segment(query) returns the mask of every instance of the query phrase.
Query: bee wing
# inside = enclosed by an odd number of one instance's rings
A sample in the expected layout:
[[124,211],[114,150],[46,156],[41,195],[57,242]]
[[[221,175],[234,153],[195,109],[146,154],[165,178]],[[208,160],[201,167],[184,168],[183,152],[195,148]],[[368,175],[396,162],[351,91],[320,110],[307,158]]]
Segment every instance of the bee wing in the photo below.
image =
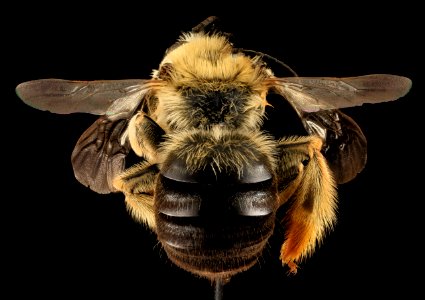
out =
[[125,159],[130,149],[128,142],[122,142],[122,137],[129,121],[139,106],[143,104],[146,94],[151,88],[151,81],[137,79],[131,80],[81,81],[74,81],[58,79],[42,79],[22,83],[17,86],[16,91],[18,96],[27,104],[38,109],[60,114],[81,113],[88,113],[101,116],[82,134],[73,151],[71,158],[75,176],[82,184],[99,193],[107,193],[115,191],[112,184],[113,178],[123,171],[125,167]]
[[367,158],[367,141],[362,131],[353,119],[341,112],[339,108],[353,107],[367,103],[377,103],[395,100],[405,95],[411,87],[411,80],[405,77],[385,74],[376,74],[356,77],[340,78],[316,78],[306,77],[278,78],[274,87],[276,91],[290,102],[300,117],[308,133],[320,136],[325,141],[322,151],[327,159],[335,178],[338,183],[344,183],[351,180],[364,168]]
[[320,110],[324,110],[342,108],[357,106],[367,103],[377,103],[395,100],[405,95],[410,89],[412,84],[410,79],[405,77],[395,75],[383,74],[364,75],[363,76],[340,78],[322,77],[296,77],[280,78],[274,79],[277,92],[286,98],[298,112],[315,112]]
[[135,96],[146,88],[146,81],[138,79],[122,80],[77,81],[58,79],[41,79],[26,82],[19,84],[16,88],[17,95],[28,105],[40,110],[45,110],[59,114],[66,114],[79,112],[97,115],[103,115],[115,102],[125,102],[131,99],[133,100]]
[[360,128],[354,120],[339,110],[325,110],[312,113],[303,113],[302,122],[307,131],[311,135],[317,135],[321,137],[323,141],[322,153],[326,157],[329,166],[337,183],[341,184],[352,180],[365,166],[367,159],[367,140]]
[[129,142],[121,143],[121,137],[127,126],[128,119],[120,119],[112,121],[105,116],[100,116],[81,136],[75,146],[71,156],[71,160],[75,176],[79,182],[88,187],[97,193],[104,194],[116,191],[112,183],[113,179],[125,169],[125,160],[130,150]]

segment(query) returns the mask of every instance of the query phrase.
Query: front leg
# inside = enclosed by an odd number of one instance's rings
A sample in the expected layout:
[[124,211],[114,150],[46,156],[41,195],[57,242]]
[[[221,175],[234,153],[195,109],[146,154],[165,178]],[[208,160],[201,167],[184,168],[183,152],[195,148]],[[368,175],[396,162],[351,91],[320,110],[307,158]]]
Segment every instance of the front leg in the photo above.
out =
[[280,204],[288,202],[288,209],[285,216],[285,240],[282,246],[280,258],[283,264],[288,265],[292,274],[297,272],[297,262],[307,257],[313,253],[316,246],[323,238],[326,231],[331,229],[336,217],[336,206],[337,202],[336,191],[336,185],[325,159],[321,153],[322,140],[314,136],[285,139],[279,142],[279,148],[281,152],[281,158],[279,162],[277,171],[278,177]]
[[157,150],[159,146],[163,139],[165,132],[157,123],[148,116],[142,112],[140,112],[133,116],[129,123],[128,130],[128,137],[131,147],[135,153],[139,156],[144,157],[147,161],[152,162],[156,160],[156,156]]
[[143,157],[143,161],[129,168],[115,178],[113,184],[116,189],[124,193],[127,207],[134,218],[138,221],[147,224],[152,230],[156,229],[154,210],[154,194],[156,178],[159,173],[158,167],[156,163],[156,153],[159,146],[165,133],[164,130],[149,117],[143,113],[140,112],[133,116],[129,123],[128,130],[128,139],[133,150],[138,155]]
[[156,164],[152,165],[144,161],[131,167],[115,178],[113,183],[115,188],[120,191],[125,195],[125,199],[128,210],[136,221],[147,224],[151,229],[155,231],[156,225],[154,211],[154,191],[156,179],[159,172],[159,170]]

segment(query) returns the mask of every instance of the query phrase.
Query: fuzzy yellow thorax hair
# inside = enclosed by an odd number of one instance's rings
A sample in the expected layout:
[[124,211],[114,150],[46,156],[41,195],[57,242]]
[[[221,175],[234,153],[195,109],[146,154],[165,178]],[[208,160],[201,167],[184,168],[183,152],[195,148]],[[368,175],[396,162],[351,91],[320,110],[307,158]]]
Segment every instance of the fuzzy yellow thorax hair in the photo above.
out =
[[255,65],[255,61],[245,55],[238,53],[233,53],[233,47],[226,37],[217,34],[213,35],[206,35],[202,33],[189,33],[182,36],[179,41],[181,45],[169,52],[164,58],[161,65],[171,63],[177,72],[172,72],[170,78],[174,85],[179,86],[187,86],[198,85],[203,82],[222,82],[220,83],[232,82],[233,85],[237,84],[246,85],[254,88],[264,79],[265,73],[260,67]]

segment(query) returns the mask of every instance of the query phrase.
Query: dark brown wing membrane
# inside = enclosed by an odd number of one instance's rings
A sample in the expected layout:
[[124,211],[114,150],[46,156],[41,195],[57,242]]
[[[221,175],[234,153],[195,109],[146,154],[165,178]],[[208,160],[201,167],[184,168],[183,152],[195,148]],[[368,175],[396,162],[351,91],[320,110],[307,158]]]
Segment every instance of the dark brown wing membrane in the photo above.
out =
[[338,110],[326,110],[313,113],[304,113],[302,119],[303,124],[309,134],[320,136],[324,141],[322,151],[327,160],[336,181],[340,184],[345,183],[355,178],[357,174],[363,170],[367,160],[367,141],[361,129],[354,120],[345,114]]
[[134,114],[136,110],[144,104],[146,94],[152,87],[153,81],[136,79],[131,80],[81,81],[74,81],[58,79],[42,79],[22,83],[16,87],[17,95],[27,104],[35,108],[61,114],[77,113],[75,112],[103,115],[85,131],[78,141],[73,151],[71,159],[73,166],[75,177],[84,185],[99,193],[107,193],[115,191],[112,182],[115,177],[125,169],[125,159],[130,149],[128,143],[121,144],[123,135],[129,120]]
[[16,88],[17,95],[28,105],[40,110],[45,110],[59,114],[66,114],[78,112],[99,115],[105,114],[112,104],[116,102],[130,102],[141,98],[139,95],[146,87],[146,80],[135,79],[123,80],[76,81],[59,79],[41,79],[26,82],[19,84]]
[[405,77],[386,74],[374,74],[364,76],[340,78],[322,77],[299,77],[277,78],[271,79],[274,90],[289,101],[301,119],[308,133],[320,136],[324,141],[323,151],[338,183],[344,183],[350,181],[364,168],[367,158],[367,141],[358,125],[349,117],[337,109],[351,107],[368,103],[377,103],[395,100],[405,95],[411,88],[411,80]]
[[128,123],[128,119],[121,119],[117,121],[110,121],[107,117],[103,116],[97,119],[82,135],[79,139],[73,151],[71,158],[75,176],[82,184],[97,192],[103,194],[116,191],[112,184],[113,179],[125,169],[125,159],[130,150],[130,146],[127,142],[121,146],[121,137]]

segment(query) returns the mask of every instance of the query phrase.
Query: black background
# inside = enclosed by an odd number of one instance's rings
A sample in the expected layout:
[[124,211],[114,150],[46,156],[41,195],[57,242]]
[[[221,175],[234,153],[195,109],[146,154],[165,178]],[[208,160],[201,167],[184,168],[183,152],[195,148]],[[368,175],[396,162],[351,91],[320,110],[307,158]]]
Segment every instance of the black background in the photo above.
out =
[[120,299],[213,299],[213,287],[205,280],[196,278],[172,265],[148,229],[132,220],[124,206],[123,196],[119,194],[99,195],[79,184],[73,175],[70,158],[75,143],[81,134],[97,117],[89,115],[57,115],[32,109],[21,102],[14,93],[15,86],[22,81],[44,78],[58,78],[79,80],[147,78],[160,61],[166,48],[172,44],[180,34],[210,15],[219,15],[225,30],[232,33],[235,46],[265,52],[282,60],[296,70],[300,76],[354,76],[372,73],[388,73],[411,77],[414,86],[409,94],[398,101],[347,109],[346,113],[353,117],[364,131],[369,143],[368,164],[364,171],[352,182],[339,186],[338,224],[311,258],[302,263],[297,276],[289,276],[278,260],[281,238],[273,238],[260,263],[248,271],[233,278],[224,289],[224,299],[272,299],[322,297],[337,299],[347,296],[388,296],[401,292],[407,297],[419,292],[423,260],[419,243],[422,238],[420,179],[423,159],[420,143],[422,130],[419,67],[423,60],[418,33],[420,20],[415,16],[416,8],[404,1],[396,6],[386,5],[377,9],[361,4],[318,5],[314,7],[305,4],[279,7],[243,6],[249,12],[229,11],[227,6],[198,3],[197,12],[189,12],[188,7],[172,8],[161,2],[148,8],[122,4],[106,5],[91,8],[74,2],[59,6],[27,5],[10,9],[11,21],[2,25],[5,39],[3,62],[3,127],[3,197],[2,222],[4,259],[2,271],[7,279],[1,283],[17,298],[24,294],[38,297],[59,299],[67,296],[98,299],[114,295]]

